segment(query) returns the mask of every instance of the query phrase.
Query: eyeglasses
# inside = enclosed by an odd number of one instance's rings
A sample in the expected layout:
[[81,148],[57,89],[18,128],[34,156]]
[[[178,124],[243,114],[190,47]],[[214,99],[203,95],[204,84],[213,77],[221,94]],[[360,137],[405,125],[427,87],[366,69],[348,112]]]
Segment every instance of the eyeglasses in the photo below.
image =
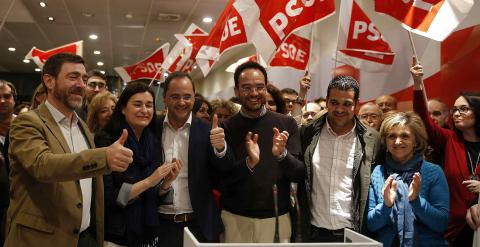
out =
[[95,88],[98,87],[100,89],[106,88],[106,83],[98,81],[91,81],[87,83],[87,86],[91,88]]
[[194,98],[193,95],[189,95],[189,94],[181,96],[182,95],[175,94],[173,95],[168,96],[168,97],[170,100],[178,102],[179,101],[182,99],[184,100],[182,101],[188,101],[188,102],[192,100]]
[[249,94],[254,92],[254,91],[258,92],[262,92],[266,89],[265,85],[263,85],[259,84],[261,85],[249,86],[242,86],[238,89],[244,93]]
[[463,105],[459,107],[453,107],[450,112],[452,114],[450,115],[454,115],[458,110],[460,114],[467,114],[471,109],[470,107]]

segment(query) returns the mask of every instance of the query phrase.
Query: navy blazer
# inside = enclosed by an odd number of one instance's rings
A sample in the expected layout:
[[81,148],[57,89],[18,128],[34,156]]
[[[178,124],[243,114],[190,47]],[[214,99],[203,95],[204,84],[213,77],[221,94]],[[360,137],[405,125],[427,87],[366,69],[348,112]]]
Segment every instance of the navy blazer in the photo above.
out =
[[[226,171],[232,169],[235,165],[232,149],[227,147],[227,153],[222,158],[218,158],[215,154],[210,142],[210,135],[211,125],[192,115],[192,123],[190,129],[189,139],[188,164],[188,184],[191,203],[194,212],[194,216],[205,238],[210,241],[218,239],[220,233],[223,232],[224,227],[220,215],[220,210],[216,205],[213,198],[212,189],[213,184],[212,179],[215,170]],[[160,117],[158,123],[157,128],[159,134],[163,134],[163,124],[165,117]]]

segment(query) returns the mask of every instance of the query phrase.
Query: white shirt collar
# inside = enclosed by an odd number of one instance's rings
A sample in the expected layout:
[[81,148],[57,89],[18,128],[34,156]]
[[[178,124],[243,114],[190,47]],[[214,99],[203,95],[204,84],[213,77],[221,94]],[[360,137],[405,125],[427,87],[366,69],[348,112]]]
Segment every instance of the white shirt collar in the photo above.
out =
[[356,121],[354,121],[354,124],[351,130],[346,133],[342,135],[338,135],[333,129],[329,123],[328,117],[327,115],[326,121],[327,131],[328,129],[329,133],[335,136],[341,137],[349,135],[353,133],[354,133],[356,126]]
[[[70,124],[70,120],[62,113],[51,104],[47,99],[45,102],[45,104],[52,115],[55,121],[55,122],[60,123],[64,121],[66,121]],[[72,120],[72,124],[77,124],[78,122],[78,117],[75,111],[73,111]]]
[[[187,120],[182,127],[178,128],[181,129],[191,126],[192,120],[192,113],[191,111]],[[168,114],[169,113],[167,113],[163,122],[163,126],[166,127],[164,126],[168,126],[173,129],[174,129],[170,123],[169,121]]]

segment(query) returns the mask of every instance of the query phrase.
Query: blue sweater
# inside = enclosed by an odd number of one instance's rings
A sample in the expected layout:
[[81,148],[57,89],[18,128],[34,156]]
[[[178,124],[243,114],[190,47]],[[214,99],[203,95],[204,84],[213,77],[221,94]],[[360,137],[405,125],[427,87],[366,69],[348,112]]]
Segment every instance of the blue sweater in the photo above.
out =
[[[447,228],[448,223],[449,201],[449,194],[447,182],[444,174],[440,167],[431,163],[424,161],[420,169],[421,179],[421,188],[418,198],[411,203],[415,217],[414,246],[448,246],[443,237],[443,233]],[[382,191],[385,180],[384,174],[384,165],[377,165],[371,175],[371,182],[369,190],[367,226],[369,231],[373,233],[375,239],[387,247],[391,246],[397,234],[397,227],[393,219],[392,209],[384,205]]]

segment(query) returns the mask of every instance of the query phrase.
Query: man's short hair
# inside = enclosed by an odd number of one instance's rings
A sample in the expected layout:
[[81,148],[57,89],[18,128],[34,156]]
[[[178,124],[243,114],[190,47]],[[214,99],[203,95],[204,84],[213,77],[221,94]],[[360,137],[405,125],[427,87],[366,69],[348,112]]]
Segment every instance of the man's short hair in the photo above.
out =
[[355,102],[358,101],[359,95],[359,85],[357,81],[352,77],[350,76],[349,76],[342,75],[334,77],[330,83],[329,83],[327,91],[327,100],[329,97],[331,89],[338,89],[344,91],[353,90],[354,92],[354,98]]
[[283,88],[281,91],[282,94],[293,94],[298,96],[298,92],[295,90],[291,88]]
[[195,94],[195,86],[192,78],[188,73],[180,71],[176,71],[172,73],[165,79],[163,86],[163,96],[165,97],[171,82],[173,79],[188,78],[192,85],[192,87]]
[[96,69],[92,69],[94,70],[90,70],[87,74],[87,77],[88,79],[94,76],[98,77],[102,79],[106,82],[107,82],[107,78],[105,74],[103,74],[100,70]]
[[234,79],[235,87],[238,87],[240,74],[245,70],[250,69],[256,69],[261,71],[264,76],[265,82],[266,85],[268,81],[268,79],[266,70],[263,66],[256,62],[252,61],[249,61],[242,64],[237,67],[234,73]]
[[14,84],[8,81],[4,80],[0,80],[0,88],[3,87],[8,86],[10,87],[12,96],[15,102],[17,101],[17,92],[15,87]]
[[[85,67],[85,62],[81,56],[75,54],[69,53],[58,53],[48,58],[43,67],[42,74],[42,78],[46,74],[53,76],[55,78],[57,78],[63,64],[68,62],[73,63],[80,63],[84,65]],[[42,83],[45,89],[45,91],[48,91],[46,86],[42,79]]]

